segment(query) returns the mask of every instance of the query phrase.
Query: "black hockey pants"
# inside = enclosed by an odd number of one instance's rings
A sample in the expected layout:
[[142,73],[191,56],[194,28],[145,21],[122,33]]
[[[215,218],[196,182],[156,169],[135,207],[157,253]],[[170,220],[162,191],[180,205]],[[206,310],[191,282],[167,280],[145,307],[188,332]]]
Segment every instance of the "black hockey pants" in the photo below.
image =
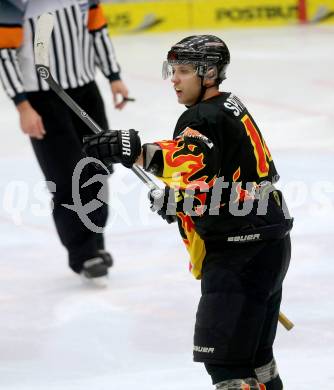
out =
[[253,243],[238,244],[232,243],[217,251],[213,250],[208,250],[204,263],[202,279],[202,295],[199,305],[196,320],[194,342],[194,361],[204,362],[214,384],[229,379],[256,377],[255,369],[269,363],[273,358],[273,351],[272,347],[275,339],[282,292],[282,283],[288,268],[290,259],[290,237],[288,235],[282,239]]
[[[103,234],[94,232],[82,222],[77,213],[62,206],[62,204],[73,204],[72,193],[72,175],[77,164],[84,156],[82,149],[82,139],[84,135],[89,135],[93,133],[76,114],[72,112],[58,96],[52,91],[28,93],[28,100],[35,110],[41,115],[46,132],[45,137],[41,140],[31,139],[34,151],[46,180],[56,183],[56,190],[53,194],[53,216],[58,234],[63,245],[67,248],[69,257],[69,266],[76,272],[80,272],[83,262],[87,259],[95,256],[98,250],[104,248]],[[104,130],[108,127],[103,101],[95,83],[91,82],[87,85],[66,91]],[[107,186],[99,182],[80,189],[81,202],[83,205],[96,198],[99,191]],[[97,226],[104,227],[106,223],[108,212],[108,206],[104,203],[98,209],[88,214],[89,219]],[[85,167],[80,177],[80,184],[84,183],[99,172],[90,164]]]

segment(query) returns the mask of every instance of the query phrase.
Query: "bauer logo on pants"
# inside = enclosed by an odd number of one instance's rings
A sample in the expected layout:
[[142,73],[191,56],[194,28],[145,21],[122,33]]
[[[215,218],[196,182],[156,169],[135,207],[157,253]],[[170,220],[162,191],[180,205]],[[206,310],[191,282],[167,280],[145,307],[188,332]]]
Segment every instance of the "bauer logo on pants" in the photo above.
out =
[[232,242],[247,242],[251,241],[260,240],[260,234],[251,234],[247,235],[243,235],[233,236],[228,237],[227,241]]
[[211,354],[209,353],[214,353],[215,348],[213,347],[196,346],[193,347],[194,352],[208,353]]

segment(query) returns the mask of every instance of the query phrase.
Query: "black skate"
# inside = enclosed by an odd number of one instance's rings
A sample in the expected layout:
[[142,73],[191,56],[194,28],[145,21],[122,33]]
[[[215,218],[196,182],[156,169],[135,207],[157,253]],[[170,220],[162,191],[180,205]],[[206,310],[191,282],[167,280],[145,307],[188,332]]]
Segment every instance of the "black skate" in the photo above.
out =
[[108,268],[113,265],[113,260],[111,256],[108,252],[100,250],[97,256],[93,258],[88,259],[83,263],[83,267],[80,273],[84,281],[92,282],[92,284],[103,287],[107,286],[108,280]]
[[113,265],[113,259],[110,253],[102,249],[101,249],[99,250],[98,251],[98,255],[102,257],[104,261],[104,262],[107,266],[108,267],[112,267]]

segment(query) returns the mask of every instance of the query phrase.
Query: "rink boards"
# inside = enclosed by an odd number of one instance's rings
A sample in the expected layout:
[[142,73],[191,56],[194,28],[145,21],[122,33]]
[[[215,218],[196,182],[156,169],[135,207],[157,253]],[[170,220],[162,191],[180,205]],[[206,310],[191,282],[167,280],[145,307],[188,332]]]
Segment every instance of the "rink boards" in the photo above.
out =
[[150,33],[195,29],[203,29],[270,27],[286,26],[301,23],[309,23],[334,24],[334,0],[240,0],[236,2],[232,0],[164,0],[162,1],[146,1],[104,4],[105,14],[108,21],[110,33],[114,35],[121,34],[144,32]]

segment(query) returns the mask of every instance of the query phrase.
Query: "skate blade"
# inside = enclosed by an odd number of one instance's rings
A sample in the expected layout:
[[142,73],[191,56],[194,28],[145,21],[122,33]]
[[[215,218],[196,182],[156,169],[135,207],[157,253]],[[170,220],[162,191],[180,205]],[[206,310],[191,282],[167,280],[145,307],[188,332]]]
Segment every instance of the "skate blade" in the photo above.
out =
[[104,288],[108,287],[109,281],[109,280],[108,276],[105,276],[93,278],[88,278],[82,274],[80,274],[81,279],[84,285],[92,287],[103,288]]

